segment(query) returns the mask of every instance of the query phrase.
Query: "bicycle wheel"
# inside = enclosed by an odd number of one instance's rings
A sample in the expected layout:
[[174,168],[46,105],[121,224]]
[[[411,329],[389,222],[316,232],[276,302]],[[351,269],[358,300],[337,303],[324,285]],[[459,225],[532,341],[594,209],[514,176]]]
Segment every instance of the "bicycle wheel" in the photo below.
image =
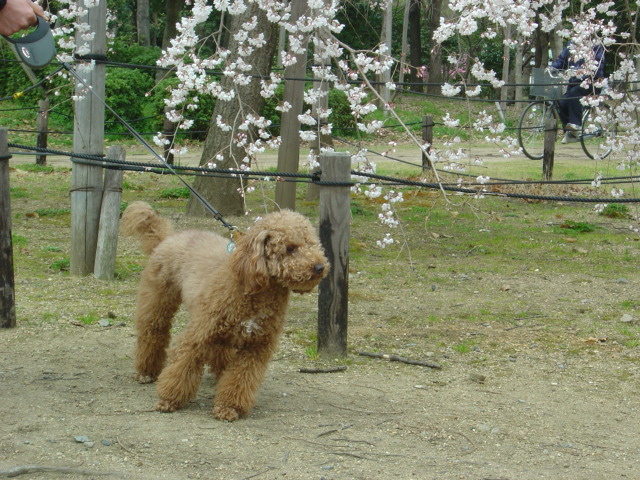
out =
[[557,114],[551,103],[543,101],[536,101],[531,103],[525,108],[520,117],[518,125],[518,142],[524,154],[529,158],[533,160],[543,159],[544,151],[545,123],[552,115],[557,121]]
[[587,108],[583,114],[582,129],[580,136],[581,145],[586,155],[591,159],[604,159],[612,152],[612,141],[617,134],[617,124],[611,120],[610,108],[606,103],[596,108]]

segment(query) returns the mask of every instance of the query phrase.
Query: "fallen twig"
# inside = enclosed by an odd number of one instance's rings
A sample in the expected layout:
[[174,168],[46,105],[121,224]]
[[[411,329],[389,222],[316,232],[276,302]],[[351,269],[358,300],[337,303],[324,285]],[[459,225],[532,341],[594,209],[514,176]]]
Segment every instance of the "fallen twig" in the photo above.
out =
[[368,415],[377,414],[387,414],[396,415],[400,413],[396,411],[373,411],[358,409],[351,408],[338,405],[331,403],[327,404],[335,408],[351,411],[361,413]]
[[433,363],[417,360],[410,359],[402,357],[395,355],[383,354],[379,353],[365,352],[362,351],[357,353],[360,355],[375,358],[385,359],[390,361],[394,361],[408,364],[422,366],[435,369],[440,369],[443,367],[441,365]]
[[93,476],[123,476],[119,473],[115,472],[99,472],[67,467],[56,467],[37,465],[25,465],[15,467],[5,470],[0,470],[0,477],[10,478],[25,474],[44,472],[53,473],[74,475]]
[[346,366],[335,366],[337,367],[332,367],[324,369],[308,368],[300,368],[299,371],[301,373],[317,374],[324,373],[333,373],[337,372],[346,371],[348,367]]
[[275,469],[276,467],[271,466],[266,469],[259,472],[246,477],[245,476],[243,480],[249,480],[249,479],[257,477]]

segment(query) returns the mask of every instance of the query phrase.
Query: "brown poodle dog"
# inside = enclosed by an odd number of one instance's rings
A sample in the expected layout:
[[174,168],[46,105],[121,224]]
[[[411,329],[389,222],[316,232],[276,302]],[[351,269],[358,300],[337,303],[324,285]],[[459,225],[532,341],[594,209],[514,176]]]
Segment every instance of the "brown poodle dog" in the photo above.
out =
[[[139,237],[149,261],[142,274],[135,315],[137,331],[136,364],[137,380],[142,383],[157,381],[157,391],[160,399],[156,409],[169,413],[182,407],[195,396],[206,364],[217,378],[213,415],[218,419],[233,421],[247,414],[251,409],[282,330],[291,291],[302,293],[311,291],[328,272],[329,266],[312,226],[302,215],[286,210],[266,215],[236,240],[235,250],[228,253],[230,241],[214,233],[193,230],[174,233],[170,223],[157,215],[146,202],[134,202],[126,209],[122,218],[122,233]],[[182,302],[190,314],[190,321],[171,349],[169,364],[165,367],[172,319]]]

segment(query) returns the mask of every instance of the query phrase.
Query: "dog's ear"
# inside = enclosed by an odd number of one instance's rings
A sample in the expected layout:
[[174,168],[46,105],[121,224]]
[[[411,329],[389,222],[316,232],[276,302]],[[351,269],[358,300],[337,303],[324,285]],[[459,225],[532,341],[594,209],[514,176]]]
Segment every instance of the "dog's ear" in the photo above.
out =
[[267,287],[269,282],[269,275],[266,257],[265,247],[270,237],[268,231],[263,230],[255,233],[250,231],[238,238],[236,244],[236,248],[232,254],[231,263],[239,283],[243,285],[245,294],[257,293]]

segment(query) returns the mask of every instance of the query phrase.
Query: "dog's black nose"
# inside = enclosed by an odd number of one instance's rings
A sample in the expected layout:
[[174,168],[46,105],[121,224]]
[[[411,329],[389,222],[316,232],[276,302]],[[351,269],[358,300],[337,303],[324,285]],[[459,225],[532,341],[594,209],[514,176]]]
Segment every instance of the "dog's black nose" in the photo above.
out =
[[322,274],[325,268],[324,264],[316,264],[314,267],[314,273],[319,275]]

